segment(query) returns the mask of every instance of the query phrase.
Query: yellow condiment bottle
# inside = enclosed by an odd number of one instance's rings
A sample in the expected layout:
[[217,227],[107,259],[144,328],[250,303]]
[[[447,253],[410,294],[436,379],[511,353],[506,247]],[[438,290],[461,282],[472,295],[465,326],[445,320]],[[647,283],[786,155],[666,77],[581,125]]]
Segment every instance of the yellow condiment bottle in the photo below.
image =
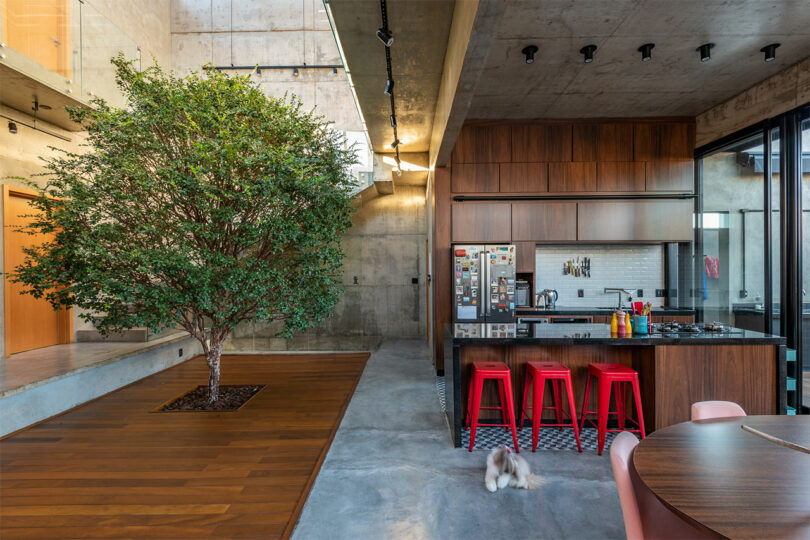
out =
[[617,333],[618,331],[618,324],[616,312],[613,313],[610,329],[611,333]]
[[628,311],[625,315],[625,321],[626,333],[631,335],[632,331],[632,327],[629,313]]

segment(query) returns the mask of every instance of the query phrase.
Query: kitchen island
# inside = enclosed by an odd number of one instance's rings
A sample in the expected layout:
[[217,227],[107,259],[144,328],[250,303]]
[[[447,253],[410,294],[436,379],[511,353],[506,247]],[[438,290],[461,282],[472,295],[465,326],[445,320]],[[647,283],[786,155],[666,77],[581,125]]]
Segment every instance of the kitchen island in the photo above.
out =
[[[588,364],[595,362],[619,363],[635,369],[639,374],[645,425],[649,432],[690,419],[691,403],[707,400],[727,400],[737,402],[750,414],[785,414],[785,338],[753,331],[733,328],[723,333],[658,333],[620,337],[611,336],[609,324],[530,324],[503,324],[491,326],[477,324],[445,325],[445,341],[445,387],[448,419],[455,445],[460,447],[470,365],[476,361],[502,361],[511,368],[515,407],[519,417],[526,362],[532,361],[557,361],[571,369],[577,414],[581,409]],[[497,393],[494,385],[485,386],[482,404],[497,404]],[[481,411],[482,422],[497,421],[497,411]],[[592,392],[590,409],[595,409],[596,392]],[[551,392],[546,392],[545,405],[551,405]],[[631,393],[627,391],[628,411],[634,410],[630,405]]]

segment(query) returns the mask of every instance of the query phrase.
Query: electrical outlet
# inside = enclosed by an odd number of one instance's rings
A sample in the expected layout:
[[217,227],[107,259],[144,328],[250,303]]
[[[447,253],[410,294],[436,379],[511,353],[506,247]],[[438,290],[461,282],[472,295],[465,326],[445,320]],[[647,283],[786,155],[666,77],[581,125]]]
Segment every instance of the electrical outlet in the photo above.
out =
[[180,348],[178,350],[178,357],[182,357],[183,355],[183,350],[184,349]]
[[655,289],[655,297],[658,298],[666,297],[666,290],[664,289]]
[[579,298],[583,298],[584,296],[584,290],[582,289],[578,289],[577,294]]
[[637,298],[640,298],[644,296],[643,289],[637,289]]

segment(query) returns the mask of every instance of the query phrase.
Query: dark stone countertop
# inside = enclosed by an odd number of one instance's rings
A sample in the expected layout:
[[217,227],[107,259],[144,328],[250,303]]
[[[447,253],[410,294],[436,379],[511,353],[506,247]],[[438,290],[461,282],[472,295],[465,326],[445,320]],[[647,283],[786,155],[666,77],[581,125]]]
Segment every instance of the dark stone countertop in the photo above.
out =
[[[684,345],[784,345],[786,342],[784,337],[736,328],[726,333],[654,333],[649,335],[639,334],[622,337],[612,337],[609,324],[509,324],[486,325],[474,323],[465,323],[461,325],[448,324],[445,328],[445,338],[452,339],[453,345],[498,345],[521,344],[554,345],[596,345],[629,346]],[[514,335],[514,337],[488,337],[494,335]],[[477,336],[470,336],[471,331],[477,333]]]
[[[516,311],[518,317],[523,316],[550,316],[605,315],[610,316],[615,310],[615,308],[604,309],[593,307],[574,307],[558,306],[553,309],[548,309],[518,308]],[[652,308],[652,316],[686,316],[695,315],[695,309],[675,308],[667,308]]]

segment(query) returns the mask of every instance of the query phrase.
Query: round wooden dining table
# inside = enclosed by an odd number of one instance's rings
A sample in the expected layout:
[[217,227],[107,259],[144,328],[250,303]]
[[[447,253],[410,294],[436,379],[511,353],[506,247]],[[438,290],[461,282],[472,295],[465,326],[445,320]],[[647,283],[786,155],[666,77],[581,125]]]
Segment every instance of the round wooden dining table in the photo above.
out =
[[810,538],[810,455],[776,443],[743,429],[744,425],[771,436],[810,448],[810,416],[748,416],[681,423],[658,430],[640,442],[634,453],[633,464],[642,481],[664,504],[686,520],[709,532],[728,538]]

